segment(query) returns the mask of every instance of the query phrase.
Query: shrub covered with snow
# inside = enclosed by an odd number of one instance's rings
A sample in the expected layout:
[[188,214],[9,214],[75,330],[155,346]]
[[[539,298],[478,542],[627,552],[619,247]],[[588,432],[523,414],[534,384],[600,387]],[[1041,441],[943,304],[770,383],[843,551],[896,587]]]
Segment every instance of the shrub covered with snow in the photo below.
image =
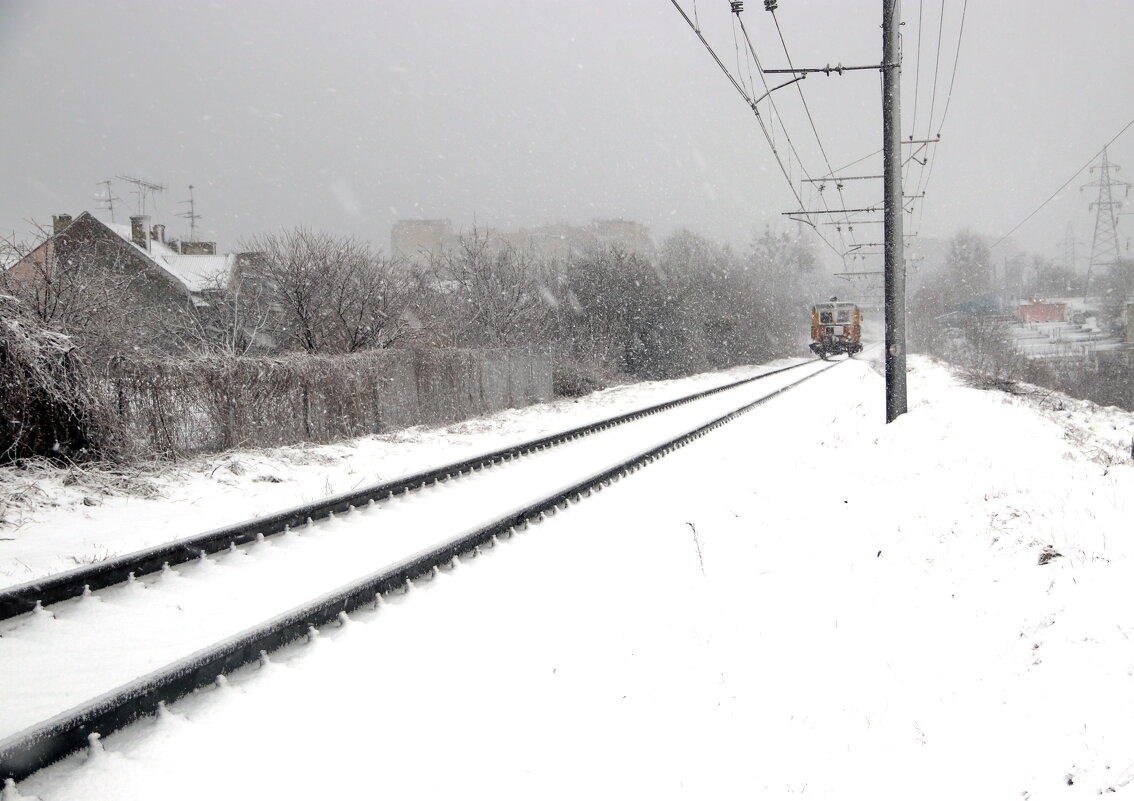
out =
[[82,356],[68,337],[44,328],[23,312],[18,300],[9,296],[0,296],[0,463],[31,457],[47,457],[74,461],[105,456],[113,450],[113,419]]

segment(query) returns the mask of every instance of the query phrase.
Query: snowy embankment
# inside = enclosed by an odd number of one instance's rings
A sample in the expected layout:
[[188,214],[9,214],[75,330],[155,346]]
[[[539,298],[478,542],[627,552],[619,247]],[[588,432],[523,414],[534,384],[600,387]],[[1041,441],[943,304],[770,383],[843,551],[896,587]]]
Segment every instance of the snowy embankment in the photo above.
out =
[[[1087,798],[1103,793],[1134,797],[1134,544],[1130,414],[1051,396],[1011,396],[961,387],[942,367],[914,357],[910,377],[910,414],[884,426],[882,376],[866,359],[842,365],[525,533],[349,623],[231,678],[230,686],[187,698],[164,716],[105,739],[105,752],[75,756],[20,783],[19,793],[54,799],[299,797],[344,798],[404,792],[427,798],[490,794],[499,798]],[[197,463],[158,483],[179,518],[252,494],[244,517],[310,493],[386,478],[375,451],[400,445],[367,439],[357,447],[297,450],[309,463],[290,462],[284,452],[230,455],[205,474]],[[15,584],[20,560],[37,573],[56,556],[90,558],[84,514],[106,527],[94,547],[127,551],[164,504],[112,498],[84,507],[80,497],[53,510],[21,507],[23,518],[0,529],[2,566]],[[439,440],[426,431],[407,434],[434,443],[423,457],[451,461],[447,437],[469,452],[607,412],[602,397],[504,415],[452,428]],[[655,389],[622,388],[622,400]],[[129,538],[114,546],[113,524]]]

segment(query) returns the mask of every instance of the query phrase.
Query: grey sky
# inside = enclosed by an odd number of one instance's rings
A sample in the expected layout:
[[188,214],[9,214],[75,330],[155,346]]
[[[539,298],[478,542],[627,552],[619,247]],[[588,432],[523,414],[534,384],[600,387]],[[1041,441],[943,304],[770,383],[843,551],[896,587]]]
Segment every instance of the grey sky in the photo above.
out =
[[[27,218],[49,224],[51,213],[98,209],[97,181],[128,174],[168,185],[148,211],[177,234],[187,234],[187,222],[175,217],[194,183],[203,237],[232,250],[243,236],[299,224],[362,237],[387,250],[390,225],[400,217],[448,217],[460,228],[477,224],[508,229],[550,222],[583,223],[595,217],[623,217],[649,224],[657,239],[682,226],[741,247],[766,224],[779,225],[796,202],[749,110],[668,0],[456,0],[156,2],[152,0],[0,0],[0,98],[7,122],[0,129],[0,232],[24,231]],[[997,239],[1033,209],[1134,116],[1133,4],[1125,0],[974,0],[968,5],[959,68],[919,231],[940,238],[966,226]],[[876,63],[880,56],[880,0],[781,0],[777,14],[795,66]],[[940,120],[950,79],[963,0],[946,0],[940,67],[934,54],[942,0],[905,0],[903,131],[929,133],[929,105]],[[838,168],[881,148],[878,75],[863,71],[838,77],[811,76],[801,84],[831,165]],[[1020,248],[1056,256],[1068,222],[1088,248],[1091,230],[1085,175],[1012,238]],[[815,177],[828,170],[794,88],[774,94],[803,166]],[[735,72],[736,50],[727,0],[680,1]],[[779,40],[761,0],[749,0],[744,17],[764,66],[786,66]],[[1111,148],[1111,158],[1134,174],[1133,128]],[[850,206],[877,203],[881,187],[863,181],[845,196]],[[913,122],[919,13],[924,14],[916,131]],[[117,182],[122,221],[135,201],[125,184]],[[777,144],[796,179],[799,169],[779,132]],[[877,172],[878,156],[846,172]],[[939,94],[931,104],[929,89],[936,70]]]

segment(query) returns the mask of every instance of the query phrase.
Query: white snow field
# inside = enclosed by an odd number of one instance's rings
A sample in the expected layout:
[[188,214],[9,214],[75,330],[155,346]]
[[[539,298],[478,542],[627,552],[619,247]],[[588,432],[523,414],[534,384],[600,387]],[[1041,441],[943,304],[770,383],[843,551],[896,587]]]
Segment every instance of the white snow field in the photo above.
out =
[[[967,388],[934,362],[912,357],[909,414],[885,426],[882,375],[869,357],[844,363],[539,525],[380,605],[198,693],[5,790],[4,800],[196,799],[413,797],[602,798],[1060,799],[1134,796],[1134,472],[1130,452],[1134,415],[1038,392],[1019,397]],[[0,528],[0,566],[9,585],[109,553],[118,553],[562,428],[745,374],[736,372],[620,389],[433,431],[417,430],[335,446],[235,454],[188,463],[153,481],[161,498],[100,497],[45,470],[33,480],[5,473],[2,488],[16,488]]]

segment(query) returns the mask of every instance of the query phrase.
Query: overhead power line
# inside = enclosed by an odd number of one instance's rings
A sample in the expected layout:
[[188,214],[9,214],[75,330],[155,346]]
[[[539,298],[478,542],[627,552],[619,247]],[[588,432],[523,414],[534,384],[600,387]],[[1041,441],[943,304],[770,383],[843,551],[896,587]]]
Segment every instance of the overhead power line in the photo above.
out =
[[881,148],[847,164],[843,165],[832,173],[842,172],[843,170],[856,165],[868,159],[883,153],[883,149]]
[[[938,40],[931,107],[930,118],[927,124],[927,138],[932,137],[935,131],[938,138],[940,138],[950,106],[958,68],[967,13],[968,0],[965,0],[962,6],[956,41],[953,64],[943,112],[940,119],[934,123],[933,114],[936,100],[938,72],[944,23],[944,0],[942,0],[942,7],[939,23]],[[925,194],[931,181],[936,161],[936,152],[932,150],[926,156],[924,162],[917,160],[921,167],[918,171],[918,177],[914,194]],[[918,229],[924,216],[925,204],[921,204],[918,209]],[[920,20],[919,22],[919,42],[920,40]],[[920,46],[918,57],[920,62]]]
[[926,139],[932,135],[932,127],[936,101],[941,53],[941,46],[943,38],[944,20],[945,0],[941,0],[941,8],[940,17],[938,25],[938,32],[934,72],[930,102],[929,121],[927,125],[927,130]]
[[1105,144],[1091,155],[1085,163],[1035,209],[993,244],[992,248],[997,247],[1005,241],[1016,231],[1029,221],[1068,186],[1085,170],[1092,165],[1098,157],[1130,128],[1134,125],[1134,119],[1131,119]]
[[[796,189],[790,174],[759,111],[757,104],[751,95],[732,74],[705,37],[677,0],[671,0],[672,4],[694,33],[729,81],[745,101],[752,111],[763,134],[796,202],[802,208],[804,203]],[[809,223],[824,244],[836,254],[841,256],[841,251],[821,234],[813,224]],[[785,136],[789,143],[789,148],[800,162],[802,169],[802,162],[795,150],[784,128]],[[763,74],[761,69],[761,80],[765,81]],[[770,96],[770,90],[765,96]]]
[[[831,163],[819,133],[809,106],[804,95],[801,84],[797,82],[795,85],[815,139],[830,175],[834,173]],[[769,9],[788,64],[793,72],[793,77],[796,73],[794,65],[775,11],[773,7]],[[846,207],[846,200],[843,193],[843,187],[840,182],[836,186],[840,201],[840,205]],[[846,241],[842,236],[842,229],[838,230],[845,254],[847,247]],[[800,72],[798,80],[806,76],[807,72]],[[852,234],[851,238],[853,246],[855,239]],[[808,176],[807,180],[813,180]],[[823,186],[819,186],[820,192]]]
[[[939,73],[944,26],[945,0],[940,0],[940,10],[938,24],[938,32],[936,40],[935,63],[930,95],[930,103],[928,119],[926,123],[926,140],[930,137],[932,133],[938,86]],[[917,171],[917,178],[914,188],[914,195],[922,191],[925,178],[930,159],[928,155],[924,160],[912,159],[920,165]],[[917,129],[911,126],[911,137],[917,134]],[[908,176],[903,173],[903,184],[905,184]],[[918,61],[920,65],[921,54],[919,44]],[[911,176],[914,170],[911,166],[910,172]]]
[[919,5],[918,22],[917,45],[915,67],[915,78],[913,111],[910,130],[916,130],[920,82],[920,72],[922,45],[922,25],[924,13],[924,0],[920,0]]
[[[791,152],[795,157],[801,171],[806,178],[811,178],[810,174],[806,168],[802,159],[783,122],[783,117],[780,113],[775,103],[775,99],[771,96],[773,89],[769,88],[767,80],[764,76],[770,71],[764,69],[761,63],[739,10],[733,6],[734,19],[738,21],[752,59],[756,67],[766,91],[765,95],[768,99],[774,115],[780,120],[780,126],[783,131],[785,139]],[[842,247],[842,251],[832,247],[837,254],[846,250],[846,242],[840,229],[839,236]],[[795,81],[801,80],[806,74],[802,74],[798,76],[793,76],[794,80],[780,86],[779,88],[795,83],[798,90],[800,85]],[[825,208],[830,208],[825,199],[820,193],[819,199]],[[804,206],[803,202],[797,194],[797,199],[801,208]],[[831,166],[828,161],[828,169]],[[819,135],[816,133],[817,141]],[[824,158],[827,158],[824,151]],[[820,149],[822,145],[820,141]]]
[[960,25],[958,33],[957,44],[953,66],[948,90],[945,105],[941,119],[937,127],[938,136],[947,116],[952,95],[955,81],[961,48],[961,43],[963,36],[968,0],[965,0],[962,9]]

